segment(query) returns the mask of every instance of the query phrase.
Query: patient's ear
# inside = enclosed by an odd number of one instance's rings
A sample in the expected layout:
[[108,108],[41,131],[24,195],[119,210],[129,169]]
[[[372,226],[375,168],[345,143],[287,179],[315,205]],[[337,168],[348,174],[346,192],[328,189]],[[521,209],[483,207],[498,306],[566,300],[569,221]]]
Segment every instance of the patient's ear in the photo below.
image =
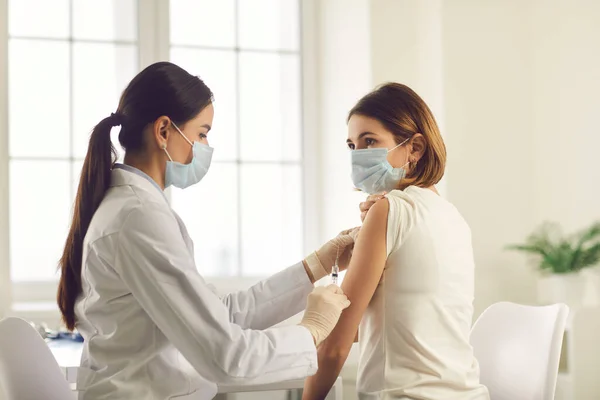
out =
[[425,137],[421,134],[417,132],[412,138],[409,143],[410,148],[410,152],[409,161],[412,163],[416,163],[421,159],[424,154],[427,147],[427,142]]

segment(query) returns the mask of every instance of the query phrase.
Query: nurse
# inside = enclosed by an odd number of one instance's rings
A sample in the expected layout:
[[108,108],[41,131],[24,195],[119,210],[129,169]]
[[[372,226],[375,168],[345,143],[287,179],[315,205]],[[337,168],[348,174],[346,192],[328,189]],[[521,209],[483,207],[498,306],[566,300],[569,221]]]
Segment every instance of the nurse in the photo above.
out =
[[[182,221],[170,207],[162,191],[169,186],[185,188],[199,182],[209,170],[212,152],[207,140],[214,114],[211,90],[199,79],[167,61],[148,66],[133,79],[123,93],[116,112],[99,122],[92,132],[79,184],[72,222],[61,261],[61,276],[57,299],[64,321],[69,329],[78,328],[85,340],[78,385],[80,399],[213,399],[219,385],[260,384],[309,376],[317,371],[317,346],[329,335],[349,301],[338,286],[313,288],[313,283],[329,273],[339,250],[341,270],[346,268],[356,232],[344,232],[304,260],[245,291],[220,298],[198,273],[194,260],[193,244]],[[121,128],[119,140],[125,151],[124,165],[115,164],[110,135],[111,128],[119,124]],[[301,311],[307,307],[300,325],[270,328],[275,324]],[[210,211],[198,208],[198,218]]]

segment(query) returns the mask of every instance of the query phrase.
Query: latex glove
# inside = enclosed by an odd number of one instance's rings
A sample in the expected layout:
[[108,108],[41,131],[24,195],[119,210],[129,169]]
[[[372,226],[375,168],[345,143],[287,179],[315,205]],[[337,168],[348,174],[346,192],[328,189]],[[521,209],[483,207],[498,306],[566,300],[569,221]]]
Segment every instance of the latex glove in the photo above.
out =
[[338,257],[338,265],[341,271],[347,269],[349,263],[356,238],[358,235],[360,228],[353,228],[342,232],[333,239],[326,243],[318,250],[307,257],[303,262],[312,275],[313,281],[317,281],[331,273],[332,268]]
[[367,197],[367,199],[363,202],[361,202],[359,206],[361,213],[360,218],[363,223],[369,210],[376,202],[382,199],[386,196],[387,193],[383,193],[381,194],[371,195]]
[[299,325],[303,326],[309,330],[314,339],[316,347],[318,345],[327,338],[336,325],[343,310],[349,306],[350,302],[340,287],[334,285],[330,285],[326,287],[317,287],[308,295],[307,306],[303,317]]

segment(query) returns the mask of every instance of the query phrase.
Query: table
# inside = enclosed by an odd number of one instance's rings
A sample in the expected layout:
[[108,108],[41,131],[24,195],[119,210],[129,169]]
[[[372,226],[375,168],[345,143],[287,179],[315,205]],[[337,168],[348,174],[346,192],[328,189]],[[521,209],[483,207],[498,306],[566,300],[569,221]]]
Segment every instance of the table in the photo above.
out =
[[47,339],[47,344],[58,363],[66,379],[73,389],[74,388],[77,380],[77,373],[80,363],[83,346],[82,342],[76,342],[68,340],[58,340],[48,341]]
[[[47,341],[48,346],[56,359],[66,379],[71,386],[72,390],[76,389],[77,371],[80,363],[83,346],[81,342],[75,342],[67,340],[57,340],[53,341]],[[219,394],[247,392],[268,391],[302,389],[304,384],[304,379],[287,381],[264,385],[248,386],[237,386],[219,387]],[[332,389],[325,400],[343,400],[343,393],[342,378],[338,377]]]

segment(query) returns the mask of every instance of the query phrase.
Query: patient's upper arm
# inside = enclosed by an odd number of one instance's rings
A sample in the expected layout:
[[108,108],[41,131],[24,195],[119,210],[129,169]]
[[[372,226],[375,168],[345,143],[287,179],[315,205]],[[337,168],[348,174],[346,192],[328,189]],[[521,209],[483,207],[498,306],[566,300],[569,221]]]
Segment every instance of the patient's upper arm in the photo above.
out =
[[344,279],[342,287],[352,302],[351,308],[354,308],[356,313],[360,312],[359,320],[373,295],[383,272],[387,257],[386,240],[389,203],[387,199],[383,199],[374,205],[369,212],[357,239],[350,264]]
[[352,258],[341,287],[351,301],[351,305],[343,313],[335,329],[323,345],[327,350],[333,353],[345,354],[349,351],[352,344],[361,319],[373,295],[381,277],[386,261],[386,239],[387,221],[389,206],[388,200],[384,199],[375,204],[369,212],[357,239],[355,245]]

